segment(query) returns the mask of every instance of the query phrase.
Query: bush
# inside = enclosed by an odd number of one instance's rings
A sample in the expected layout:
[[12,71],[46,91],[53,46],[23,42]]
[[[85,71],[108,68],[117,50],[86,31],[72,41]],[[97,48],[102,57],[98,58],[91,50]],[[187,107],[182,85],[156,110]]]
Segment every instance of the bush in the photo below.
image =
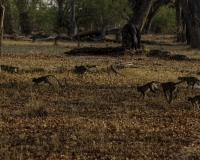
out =
[[168,33],[172,30],[176,29],[176,18],[175,9],[173,8],[169,8],[169,6],[165,6],[161,7],[157,14],[155,16],[153,20],[151,28],[151,32],[156,33]]

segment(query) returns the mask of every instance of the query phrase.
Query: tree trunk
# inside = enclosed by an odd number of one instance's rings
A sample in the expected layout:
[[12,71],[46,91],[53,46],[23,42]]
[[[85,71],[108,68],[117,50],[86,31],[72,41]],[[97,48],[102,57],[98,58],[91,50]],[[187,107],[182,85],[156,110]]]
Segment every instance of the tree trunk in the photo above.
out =
[[141,32],[143,28],[145,23],[150,10],[154,0],[139,0],[141,1],[137,1],[133,9],[133,15],[131,19],[131,23],[134,24],[135,27],[140,29],[140,33]]
[[106,25],[104,24],[102,24],[100,32],[100,39],[103,40],[105,39],[105,36],[106,32],[105,34],[106,30]]
[[4,32],[6,33],[10,33],[8,34],[13,33],[13,29],[12,18],[11,8],[11,4],[10,0],[7,0],[5,4],[4,2],[4,5],[6,10],[6,14],[4,18]]
[[148,34],[150,30],[153,19],[156,14],[161,6],[162,6],[165,0],[159,0],[155,2],[152,6],[148,15],[146,25],[145,23],[145,27],[144,27],[142,32],[146,34]]
[[186,20],[186,36],[187,44],[190,45],[191,37],[189,30],[188,20],[187,22]]
[[61,3],[58,3],[58,7],[57,18],[57,22],[56,29],[59,29],[63,24],[63,6],[62,8],[63,4],[61,2],[63,1],[59,2]]
[[200,12],[199,7],[200,9],[200,1],[196,0],[197,1],[191,0],[180,0],[180,3],[182,7],[185,16],[186,16],[188,24],[187,22],[187,24],[189,33],[186,34],[190,36],[190,43],[191,48],[200,49],[200,21],[199,23]]
[[[138,40],[140,40],[140,37],[137,37],[137,31],[134,25],[130,23],[126,24],[122,29],[122,47],[127,48],[133,48],[137,49],[138,47]],[[139,44],[140,46],[140,41]],[[140,35],[139,33],[138,35]],[[139,32],[139,29],[138,30]]]
[[124,26],[122,30],[122,46],[126,48],[128,47],[132,48],[139,49],[141,45],[141,32],[143,28],[150,10],[154,0],[141,0],[139,1],[135,1],[137,2],[133,3],[133,9],[132,7],[133,13],[133,14],[132,18],[131,18],[129,23]]
[[30,8],[35,9],[36,9],[36,4],[37,4],[39,0],[34,0],[30,1],[24,0],[14,0],[15,3],[19,14],[19,21],[21,29],[21,33],[26,35],[24,36],[26,36],[30,34],[32,30],[32,28],[31,24],[32,20],[30,16],[31,12],[30,13]]
[[29,35],[31,33],[32,29],[30,21],[29,13],[27,12],[22,12],[22,14],[21,12],[19,16],[20,18],[21,33],[24,34],[25,34],[25,36]]
[[149,34],[149,30],[150,31],[153,19],[153,18],[155,15],[155,13],[153,12],[151,13],[150,13],[149,17],[145,26],[143,29],[142,33],[147,34]]
[[176,9],[176,13],[177,29],[177,42],[185,42],[186,40],[186,29],[185,31],[186,27],[186,23],[184,19],[184,15],[180,8],[180,5],[179,0],[176,0],[175,3]]
[[[102,32],[103,31],[96,30],[92,30],[94,31],[84,32],[78,33],[78,34],[74,36],[74,38],[78,38],[79,35],[79,39],[80,38],[84,37],[89,36],[87,37],[92,36],[98,37],[101,36]],[[115,28],[113,29],[105,30],[104,36],[110,34],[118,34],[116,33],[120,34],[121,33],[117,33],[121,31],[121,28]],[[117,38],[120,39],[120,38],[121,37]]]
[[66,28],[69,36],[71,33],[70,18],[70,16],[68,16],[72,8],[71,9],[71,5],[70,2],[69,2],[65,0],[54,0],[57,4],[58,6],[56,7],[58,7],[56,24],[55,28],[56,30],[60,30],[62,26],[63,29]]
[[[3,32],[3,24],[4,16],[5,8],[1,3],[0,8],[0,59],[1,61],[2,54],[2,46]],[[1,70],[1,62],[0,63],[0,72]]]
[[3,26],[4,16],[5,8],[1,3],[0,10],[0,56],[2,56],[2,46],[3,32]]
[[75,6],[76,0],[71,0],[71,35],[76,35],[76,27],[75,14]]

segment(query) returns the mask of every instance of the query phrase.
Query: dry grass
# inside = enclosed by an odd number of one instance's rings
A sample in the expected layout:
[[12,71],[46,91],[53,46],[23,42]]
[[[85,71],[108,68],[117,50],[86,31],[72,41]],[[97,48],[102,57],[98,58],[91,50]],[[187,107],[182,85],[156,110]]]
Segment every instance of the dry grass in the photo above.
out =
[[[105,57],[95,56],[68,57],[61,54],[77,45],[69,42],[63,43],[59,42],[59,46],[55,46],[50,42],[39,42],[42,44],[27,42],[7,41],[4,41],[4,53],[1,61],[4,64],[18,66],[22,69],[22,73],[18,75],[1,72],[0,85],[0,105],[1,103],[0,130],[1,135],[0,144],[0,159],[114,159],[171,159],[198,158],[199,154],[197,150],[199,146],[198,140],[200,127],[199,122],[200,115],[199,111],[192,110],[191,106],[187,101],[187,97],[195,95],[199,93],[199,88],[188,93],[185,84],[181,84],[179,88],[178,98],[169,106],[161,92],[157,95],[149,93],[147,98],[143,101],[137,98],[140,94],[135,90],[136,86],[141,85],[149,81],[156,80],[162,82],[171,80],[176,82],[178,76],[189,75],[196,76],[199,71],[200,65],[199,61],[168,61],[142,56]],[[82,64],[98,64],[99,68],[104,67],[116,62],[133,61],[139,67],[117,70],[126,77],[116,77],[112,74],[109,75],[105,73],[95,74],[86,73],[82,79],[69,71],[59,72],[55,68],[62,66],[68,68]],[[61,90],[55,81],[54,89],[45,84],[33,90],[32,85],[31,78],[47,74],[51,74],[55,76],[63,83],[63,78],[66,77],[68,85]],[[162,40],[168,50],[178,53],[182,53],[192,55],[199,52],[194,50],[185,50],[190,47],[181,44],[171,45],[173,40],[170,36],[165,36]],[[159,48],[160,44],[145,45],[146,49]],[[84,42],[85,47],[92,44]],[[105,45],[117,45],[108,43]],[[94,45],[104,45],[99,43]]]

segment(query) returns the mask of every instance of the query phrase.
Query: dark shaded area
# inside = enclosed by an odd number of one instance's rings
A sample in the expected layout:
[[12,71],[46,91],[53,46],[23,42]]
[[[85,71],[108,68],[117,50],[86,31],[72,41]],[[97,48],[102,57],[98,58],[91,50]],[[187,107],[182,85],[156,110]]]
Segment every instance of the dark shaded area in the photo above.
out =
[[[86,37],[90,36],[88,37],[92,36],[96,37],[100,36],[101,32],[100,30],[92,30],[94,31],[84,32],[80,33],[74,36],[74,38],[78,38],[79,37],[80,38]],[[115,28],[107,30],[105,32],[106,35],[111,34],[118,34],[121,30],[121,28]]]
[[33,40],[31,41],[35,41],[36,39],[49,38],[51,35],[39,32],[40,33],[34,34],[29,38]]
[[90,47],[87,47],[83,48],[77,48],[67,52],[64,52],[64,54],[69,55],[79,56],[82,55],[95,55],[93,56],[102,55],[116,56],[120,56],[125,54],[125,48],[121,47],[114,47],[100,48]]
[[150,50],[148,54],[147,55],[147,56],[152,57],[156,57],[168,60],[175,60],[179,61],[188,60],[193,60],[188,57],[188,56],[180,54],[170,55],[172,54],[168,51],[156,50]]
[[1,70],[11,73],[18,73],[19,71],[19,67],[15,66],[5,65],[0,65],[1,69]]

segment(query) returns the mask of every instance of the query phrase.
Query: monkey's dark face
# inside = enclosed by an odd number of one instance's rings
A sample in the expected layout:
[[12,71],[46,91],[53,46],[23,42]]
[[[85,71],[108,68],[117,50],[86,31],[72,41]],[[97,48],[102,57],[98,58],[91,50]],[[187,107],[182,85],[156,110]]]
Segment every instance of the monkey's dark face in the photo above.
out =
[[137,87],[137,91],[140,92],[140,87]]
[[182,80],[182,77],[178,77],[178,80]]
[[32,82],[36,82],[36,78],[34,78],[33,77]]
[[192,97],[188,97],[188,101],[192,101]]

